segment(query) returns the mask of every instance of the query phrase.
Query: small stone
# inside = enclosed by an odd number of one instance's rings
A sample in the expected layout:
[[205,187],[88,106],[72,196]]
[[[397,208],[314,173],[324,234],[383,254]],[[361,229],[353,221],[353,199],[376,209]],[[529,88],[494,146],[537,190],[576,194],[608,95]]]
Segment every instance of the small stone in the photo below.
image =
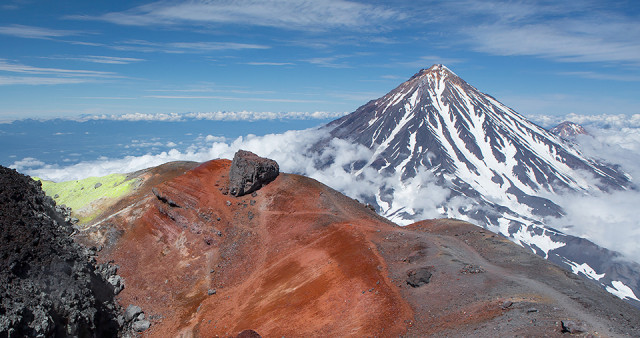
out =
[[124,288],[124,280],[118,275],[113,274],[115,275],[108,276],[107,281],[113,286],[114,290],[114,294],[116,295],[120,293]]
[[116,319],[117,322],[119,326],[123,326],[125,322],[124,316],[120,315],[118,315]]
[[227,200],[226,203],[227,206],[231,206],[233,204],[231,202]]
[[506,309],[512,306],[513,302],[508,300],[507,300],[503,302],[501,306],[502,309]]
[[55,194],[53,198],[55,199],[59,198],[59,194]]
[[406,281],[408,285],[415,288],[429,283],[432,276],[431,269],[427,267],[425,268],[420,268],[413,270],[408,271],[407,274],[408,277]]
[[249,329],[241,332],[235,337],[238,338],[261,338],[261,335],[256,332],[256,331]]
[[579,333],[586,332],[586,330],[582,324],[572,321],[566,320],[568,321],[561,321],[561,332],[564,333],[576,334]]
[[214,295],[217,293],[216,289],[209,289],[207,293],[209,296]]
[[529,308],[527,311],[527,313],[535,313],[539,311],[537,308]]
[[139,306],[133,305],[130,304],[127,308],[125,312],[125,320],[128,322],[132,320],[142,313],[142,309]]
[[147,330],[150,326],[151,325],[150,321],[146,320],[138,320],[140,321],[135,321],[132,325],[132,329],[137,332],[141,332]]
[[482,267],[478,266],[475,266],[470,264],[466,264],[460,271],[461,273],[466,274],[484,273],[485,271]]
[[100,187],[101,185],[102,187],[102,183],[99,182],[94,185],[94,189],[96,189]]

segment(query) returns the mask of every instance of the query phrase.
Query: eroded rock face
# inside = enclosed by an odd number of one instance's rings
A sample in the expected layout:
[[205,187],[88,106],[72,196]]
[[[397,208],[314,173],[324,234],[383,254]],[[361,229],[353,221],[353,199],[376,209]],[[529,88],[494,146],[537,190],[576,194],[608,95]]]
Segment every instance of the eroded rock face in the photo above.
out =
[[39,336],[85,336],[115,336],[119,329],[116,319],[119,309],[115,302],[113,289],[96,266],[90,252],[74,242],[70,236],[73,230],[70,224],[64,221],[64,215],[56,210],[55,202],[42,192],[40,183],[11,169],[0,166],[0,244],[0,337]]
[[229,174],[229,191],[231,195],[238,197],[254,192],[275,179],[279,173],[279,165],[273,160],[261,157],[249,151],[240,150],[234,155]]

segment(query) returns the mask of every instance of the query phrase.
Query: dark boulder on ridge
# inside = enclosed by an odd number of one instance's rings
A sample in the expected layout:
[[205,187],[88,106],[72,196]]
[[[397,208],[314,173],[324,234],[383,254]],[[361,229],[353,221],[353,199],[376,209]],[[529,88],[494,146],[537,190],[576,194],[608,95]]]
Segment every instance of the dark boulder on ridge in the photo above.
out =
[[243,150],[239,150],[234,156],[229,173],[229,191],[231,195],[238,197],[254,192],[275,179],[279,173],[279,165],[273,160],[261,157],[251,152]]

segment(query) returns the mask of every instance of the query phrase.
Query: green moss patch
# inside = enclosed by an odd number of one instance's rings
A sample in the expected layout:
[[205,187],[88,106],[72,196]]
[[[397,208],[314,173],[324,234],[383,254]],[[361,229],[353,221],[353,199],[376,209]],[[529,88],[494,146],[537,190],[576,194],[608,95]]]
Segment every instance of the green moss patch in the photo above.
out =
[[112,205],[120,198],[125,196],[134,190],[137,179],[127,179],[127,175],[119,174],[112,174],[101,177],[92,177],[80,180],[69,181],[56,183],[51,181],[42,180],[36,177],[33,178],[42,182],[42,187],[45,192],[55,200],[58,205],[64,204],[72,209],[72,215],[80,220],[79,225],[88,223],[101,213],[104,209]]

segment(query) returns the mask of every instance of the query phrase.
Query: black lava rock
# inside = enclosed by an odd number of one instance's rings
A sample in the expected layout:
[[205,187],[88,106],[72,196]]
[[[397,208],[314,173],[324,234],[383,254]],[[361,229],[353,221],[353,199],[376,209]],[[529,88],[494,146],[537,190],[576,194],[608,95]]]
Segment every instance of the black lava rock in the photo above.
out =
[[119,330],[117,319],[119,308],[115,302],[113,288],[92,263],[89,251],[72,240],[73,227],[64,220],[66,216],[56,211],[55,202],[42,191],[40,183],[12,169],[0,166],[0,244],[0,331],[0,337],[43,336],[65,337],[70,336],[95,337],[116,336]]
[[239,150],[234,156],[231,166],[229,176],[229,190],[230,194],[237,197],[252,193],[275,179],[279,173],[279,165],[273,160],[261,157],[249,151]]
[[426,267],[424,268],[420,268],[413,270],[407,271],[407,284],[414,288],[419,287],[423,285],[428,284],[432,275],[432,268]]

